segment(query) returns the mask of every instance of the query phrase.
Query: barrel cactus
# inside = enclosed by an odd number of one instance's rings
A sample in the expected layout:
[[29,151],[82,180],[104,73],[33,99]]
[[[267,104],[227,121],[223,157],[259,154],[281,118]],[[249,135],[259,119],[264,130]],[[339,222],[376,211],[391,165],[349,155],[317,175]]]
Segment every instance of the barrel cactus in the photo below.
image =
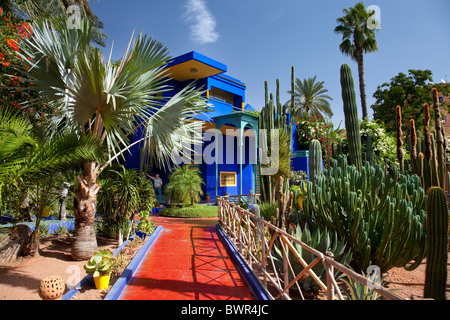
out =
[[445,300],[446,296],[447,266],[447,247],[448,211],[445,192],[439,187],[432,187],[427,191],[426,210],[426,214],[427,218],[426,229],[427,236],[426,245],[427,262],[426,266],[424,296],[426,298],[432,298],[436,300]]

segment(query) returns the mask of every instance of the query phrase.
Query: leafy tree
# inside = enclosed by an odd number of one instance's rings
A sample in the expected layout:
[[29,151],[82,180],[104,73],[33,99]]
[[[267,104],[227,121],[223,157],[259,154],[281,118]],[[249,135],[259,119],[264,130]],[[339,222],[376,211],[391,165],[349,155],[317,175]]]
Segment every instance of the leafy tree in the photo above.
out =
[[368,118],[364,74],[364,53],[369,53],[378,50],[378,45],[376,40],[374,31],[367,26],[367,22],[374,13],[375,12],[369,13],[366,8],[363,2],[359,2],[353,7],[343,10],[345,15],[337,19],[338,25],[334,31],[338,33],[342,34],[342,42],[339,47],[341,52],[351,57],[358,64],[359,84],[362,113],[362,119]]
[[414,118],[417,130],[421,130],[423,126],[423,118],[424,104],[429,102],[430,106],[432,102],[431,93],[431,88],[427,83],[432,80],[432,72],[429,70],[418,70],[410,69],[407,75],[401,72],[389,81],[378,86],[373,96],[377,101],[372,105],[374,120],[383,122],[387,131],[394,132],[396,126],[395,111],[397,106],[402,107],[403,132],[409,133],[409,120]]
[[[134,41],[132,36],[126,52],[118,65],[107,58],[105,63],[99,49],[91,50],[90,44],[92,31],[91,24],[87,19],[81,19],[80,28],[70,28],[67,24],[67,18],[63,16],[55,19],[31,23],[32,36],[20,44],[22,56],[30,56],[29,64],[33,67],[25,74],[34,79],[32,88],[42,94],[44,101],[55,109],[54,113],[48,115],[52,121],[54,129],[66,128],[80,136],[92,135],[100,140],[109,152],[109,161],[105,162],[92,161],[84,163],[83,172],[77,179],[79,183],[74,198],[75,232],[72,244],[72,257],[76,260],[90,259],[97,247],[94,226],[97,196],[99,189],[98,176],[108,165],[119,158],[130,146],[130,137],[140,132],[139,140],[134,143],[142,143],[146,159],[154,159],[159,165],[167,165],[172,159],[176,143],[191,147],[191,135],[199,124],[190,121],[199,113],[204,111],[208,105],[202,97],[203,92],[192,85],[186,87],[173,96],[164,98],[165,93],[172,88],[167,84],[170,79],[165,67],[170,59],[168,52],[162,43],[140,34]],[[177,130],[182,128],[190,134],[179,134]]]
[[185,165],[181,167],[175,167],[172,172],[170,176],[169,181],[165,188],[165,194],[170,197],[171,201],[177,203],[181,203],[185,206],[193,205],[196,202],[200,202],[200,196],[203,195],[202,186],[204,183],[197,168],[190,168],[189,165]]
[[71,5],[77,5],[80,11],[80,13],[87,17],[91,22],[93,26],[92,41],[99,46],[105,47],[105,40],[107,39],[107,35],[103,31],[104,23],[93,13],[88,0],[6,0],[0,0],[0,7],[4,7],[5,11],[9,12],[19,19],[30,20],[49,19],[55,16],[64,15],[72,16],[75,13],[68,10]]
[[[312,78],[304,79],[301,81],[298,77],[295,81],[295,96],[294,105],[291,107],[291,101],[287,101],[286,105],[289,106],[290,112],[294,117],[304,117],[312,114],[321,116],[332,117],[333,113],[330,106],[331,97],[325,94],[329,91],[324,88],[324,81],[316,82],[316,75]],[[291,89],[287,93],[291,96]]]

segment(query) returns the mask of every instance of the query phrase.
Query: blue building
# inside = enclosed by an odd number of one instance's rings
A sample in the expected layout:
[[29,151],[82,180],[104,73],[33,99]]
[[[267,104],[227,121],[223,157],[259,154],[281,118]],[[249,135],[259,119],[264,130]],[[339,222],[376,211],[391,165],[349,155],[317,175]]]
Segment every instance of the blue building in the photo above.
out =
[[[226,195],[259,193],[259,174],[257,162],[258,154],[258,116],[251,112],[252,107],[245,103],[245,95],[246,85],[238,79],[233,78],[226,74],[227,66],[210,58],[193,51],[172,59],[167,66],[170,76],[174,94],[194,81],[196,85],[206,91],[206,97],[211,107],[207,115],[198,115],[197,120],[204,121],[202,132],[204,143],[198,151],[192,154],[192,161],[190,165],[198,167],[205,182],[204,193],[208,193],[213,200],[216,196]],[[295,139],[293,139],[293,150],[294,156],[293,163],[295,170],[302,170],[307,171],[307,152],[297,150]],[[126,159],[126,166],[142,169],[143,161],[139,147],[137,145]],[[170,172],[156,168],[150,168],[152,174],[158,173],[165,183],[167,184]]]

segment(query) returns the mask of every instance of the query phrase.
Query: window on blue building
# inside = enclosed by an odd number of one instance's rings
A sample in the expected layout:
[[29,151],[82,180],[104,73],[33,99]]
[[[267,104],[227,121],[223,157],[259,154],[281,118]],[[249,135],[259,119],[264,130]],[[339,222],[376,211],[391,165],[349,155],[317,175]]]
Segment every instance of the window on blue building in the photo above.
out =
[[217,100],[233,105],[234,101],[234,94],[231,93],[214,87],[211,87],[210,94],[210,98]]

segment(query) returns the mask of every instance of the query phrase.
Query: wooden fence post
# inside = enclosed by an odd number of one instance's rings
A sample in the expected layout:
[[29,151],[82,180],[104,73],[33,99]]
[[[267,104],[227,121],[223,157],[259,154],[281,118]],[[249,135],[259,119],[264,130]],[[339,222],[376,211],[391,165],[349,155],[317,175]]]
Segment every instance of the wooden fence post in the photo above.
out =
[[[331,277],[334,277],[334,266],[332,265],[328,265],[327,263],[330,272],[326,272],[327,288],[327,299],[330,300],[334,300],[335,297],[334,292],[334,286]],[[334,256],[333,252],[327,251],[326,251],[325,255],[329,258],[334,260]]]

